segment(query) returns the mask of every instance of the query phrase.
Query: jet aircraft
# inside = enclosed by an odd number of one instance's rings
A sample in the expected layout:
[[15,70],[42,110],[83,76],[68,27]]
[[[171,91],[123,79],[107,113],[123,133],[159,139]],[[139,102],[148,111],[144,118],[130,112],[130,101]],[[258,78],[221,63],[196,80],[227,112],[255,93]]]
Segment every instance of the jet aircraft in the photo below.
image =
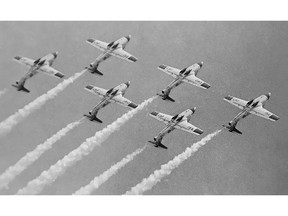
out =
[[187,83],[206,89],[210,88],[210,84],[207,83],[197,77],[198,72],[199,72],[203,65],[203,62],[199,62],[201,63],[196,63],[188,67],[181,70],[176,68],[171,67],[163,64],[157,68],[161,70],[175,78],[166,88],[162,90],[161,94],[157,94],[162,97],[163,100],[169,100],[173,102],[175,102],[175,100],[169,96],[170,93],[172,89],[178,86],[184,82]]
[[132,62],[136,62],[137,58],[133,56],[124,50],[131,38],[131,35],[128,35],[117,40],[109,43],[103,42],[99,40],[92,39],[88,39],[86,42],[100,50],[104,52],[98,56],[95,61],[90,64],[89,67],[85,67],[93,74],[97,74],[102,76],[103,74],[98,69],[99,64],[103,61],[107,59],[112,56],[115,56],[128,61]]
[[162,140],[164,136],[174,130],[175,128],[180,129],[187,132],[198,135],[200,135],[204,132],[199,128],[198,128],[191,124],[189,122],[193,114],[195,113],[196,107],[195,107],[191,109],[188,109],[179,114],[173,116],[162,113],[156,112],[155,111],[151,113],[150,112],[150,116],[156,119],[165,123],[166,127],[155,137],[154,136],[154,141],[147,141],[150,143],[154,144],[155,147],[160,147],[165,149],[169,149],[167,147],[161,143]]
[[30,92],[26,87],[25,89],[24,85],[27,79],[32,77],[38,73],[40,72],[41,73],[45,74],[59,78],[59,79],[64,77],[64,74],[61,73],[55,69],[51,67],[55,59],[57,58],[58,52],[54,52],[36,60],[31,59],[24,57],[17,56],[13,58],[15,61],[27,66],[29,69],[25,76],[23,77],[18,81],[16,81],[16,84],[12,84],[12,86],[17,88],[18,91],[23,91],[28,93]]
[[246,101],[229,95],[225,97],[224,96],[224,100],[237,107],[241,109],[242,111],[229,122],[228,125],[223,125],[229,132],[233,132],[235,133],[242,134],[242,132],[235,128],[240,119],[243,119],[249,115],[252,114],[268,119],[272,121],[276,121],[280,118],[278,116],[265,109],[264,106],[271,96],[271,92],[260,96],[256,98],[249,101]]
[[88,117],[90,121],[96,121],[100,123],[102,123],[102,122],[97,116],[98,111],[106,106],[111,103],[117,103],[125,107],[134,108],[132,109],[137,108],[138,105],[132,102],[124,97],[125,92],[130,85],[130,81],[128,81],[108,90],[91,85],[87,85],[84,90],[86,90],[92,93],[92,94],[99,95],[102,100],[90,111],[89,112],[89,116],[88,114],[84,114],[84,116]]

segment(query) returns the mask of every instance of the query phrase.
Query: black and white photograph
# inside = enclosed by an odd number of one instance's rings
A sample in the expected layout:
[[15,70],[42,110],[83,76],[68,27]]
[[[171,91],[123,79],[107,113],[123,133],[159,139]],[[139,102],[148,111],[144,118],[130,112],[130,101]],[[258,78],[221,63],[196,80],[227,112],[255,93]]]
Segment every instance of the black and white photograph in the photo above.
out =
[[[1,80],[1,120],[0,126],[1,144],[1,168],[0,182],[1,194],[146,194],[180,194],[219,194],[288,194],[288,151],[286,129],[287,88],[288,24],[284,22],[121,22],[86,22],[0,22],[0,28],[5,30],[1,37],[1,69],[3,76]],[[96,29],[102,29],[98,35]]]
[[[129,195],[161,196],[238,195],[288,195],[288,137],[287,133],[288,77],[288,22],[279,20],[147,20],[143,19],[87,20],[0,20],[0,47],[1,51],[0,66],[0,195],[54,195],[92,195],[96,197],[106,195],[122,195],[123,199]],[[156,205],[166,205],[157,198]]]

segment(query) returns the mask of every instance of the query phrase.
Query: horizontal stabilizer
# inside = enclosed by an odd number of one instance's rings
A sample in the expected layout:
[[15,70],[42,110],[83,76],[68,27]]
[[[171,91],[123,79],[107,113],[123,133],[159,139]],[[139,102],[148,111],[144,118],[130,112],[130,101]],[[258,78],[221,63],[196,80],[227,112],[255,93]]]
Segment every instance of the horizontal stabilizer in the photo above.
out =
[[228,129],[229,132],[235,133],[242,134],[242,132],[238,130],[235,126],[225,125],[221,125],[224,127],[227,129]]
[[151,143],[156,147],[160,147],[164,149],[168,149],[168,147],[167,147],[160,142],[156,143],[155,141],[149,141],[147,142]]
[[83,115],[86,117],[91,121],[96,121],[100,123],[102,123],[102,120],[101,120],[95,116],[90,115],[86,114]]
[[165,95],[157,93],[158,96],[159,94],[160,98],[161,96],[163,100],[168,100],[172,102],[175,102],[175,100],[168,95]]
[[99,75],[103,76],[105,74],[101,73],[97,68],[94,68],[94,69],[87,67],[84,68],[90,71],[90,73]]
[[22,86],[14,84],[11,85],[16,88],[17,88],[18,91],[23,91],[28,93],[31,92],[27,89],[22,85]]

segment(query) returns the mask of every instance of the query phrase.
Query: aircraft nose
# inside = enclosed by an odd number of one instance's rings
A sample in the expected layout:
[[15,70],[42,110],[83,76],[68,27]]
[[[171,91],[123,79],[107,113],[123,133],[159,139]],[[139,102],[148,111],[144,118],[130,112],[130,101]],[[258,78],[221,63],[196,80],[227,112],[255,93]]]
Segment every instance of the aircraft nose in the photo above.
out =
[[202,60],[199,64],[198,62],[198,64],[200,67],[201,69],[204,63]]
[[57,59],[58,53],[58,51],[57,51],[53,53],[52,53],[55,59],[56,57]]
[[131,38],[131,35],[129,35],[125,37],[128,41],[129,42]]
[[190,110],[194,113],[196,111],[196,107],[194,107]]
[[129,87],[131,82],[129,81],[128,81],[124,84],[128,85],[126,86]]
[[266,95],[268,99],[271,97],[271,93],[270,92],[267,94]]

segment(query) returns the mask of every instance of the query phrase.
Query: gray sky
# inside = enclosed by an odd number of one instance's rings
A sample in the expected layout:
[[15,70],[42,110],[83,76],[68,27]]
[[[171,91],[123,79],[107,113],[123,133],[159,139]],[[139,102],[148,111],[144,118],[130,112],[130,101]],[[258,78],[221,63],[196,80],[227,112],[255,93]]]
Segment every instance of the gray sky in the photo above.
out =
[[[84,86],[91,84],[108,89],[130,79],[131,85],[125,96],[138,104],[163,89],[173,78],[157,69],[160,64],[165,64],[179,68],[183,68],[200,61],[204,61],[204,66],[197,76],[211,84],[212,88],[205,90],[184,83],[173,91],[170,96],[177,101],[172,104],[158,99],[137,115],[81,161],[67,170],[65,174],[43,190],[41,194],[70,194],[85,185],[112,165],[145,144],[160,132],[165,125],[147,116],[153,110],[173,115],[195,105],[198,109],[190,122],[204,130],[203,136],[197,136],[181,131],[175,131],[163,138],[163,143],[170,148],[166,151],[150,146],[92,194],[123,194],[164,164],[209,133],[213,132],[234,117],[240,110],[224,101],[223,97],[229,94],[247,100],[268,92],[273,93],[265,108],[281,117],[276,123],[251,115],[238,124],[238,129],[243,132],[243,136],[224,132],[212,140],[178,168],[146,194],[288,194],[288,147],[286,131],[288,127],[286,110],[288,102],[287,76],[288,60],[288,26],[286,22],[0,22],[0,47],[1,51],[0,68],[1,73],[0,90],[8,87],[8,92],[0,97],[0,117],[1,121],[22,107],[58,84],[59,80],[43,75],[38,75],[27,81],[26,86],[32,92],[28,94],[16,91],[11,85],[25,73],[27,69],[11,60],[14,56],[19,55],[35,59],[51,52],[60,51],[54,66],[68,77],[80,71],[97,57],[101,53],[84,41],[89,38],[93,38],[109,42],[129,34],[133,37],[125,49],[139,59],[135,64],[116,58],[112,58],[101,64],[99,70],[105,73],[103,77],[85,74],[54,99],[47,102],[41,109],[34,112],[16,127],[5,137],[0,139],[0,173],[38,145],[71,122],[79,119],[101,100],[84,90]],[[86,121],[58,142],[29,168],[11,182],[8,190],[1,190],[0,194],[13,194],[57,161],[81,144],[84,140],[114,121],[128,110],[121,106],[111,105],[99,112],[99,118],[103,120],[103,124]]]

